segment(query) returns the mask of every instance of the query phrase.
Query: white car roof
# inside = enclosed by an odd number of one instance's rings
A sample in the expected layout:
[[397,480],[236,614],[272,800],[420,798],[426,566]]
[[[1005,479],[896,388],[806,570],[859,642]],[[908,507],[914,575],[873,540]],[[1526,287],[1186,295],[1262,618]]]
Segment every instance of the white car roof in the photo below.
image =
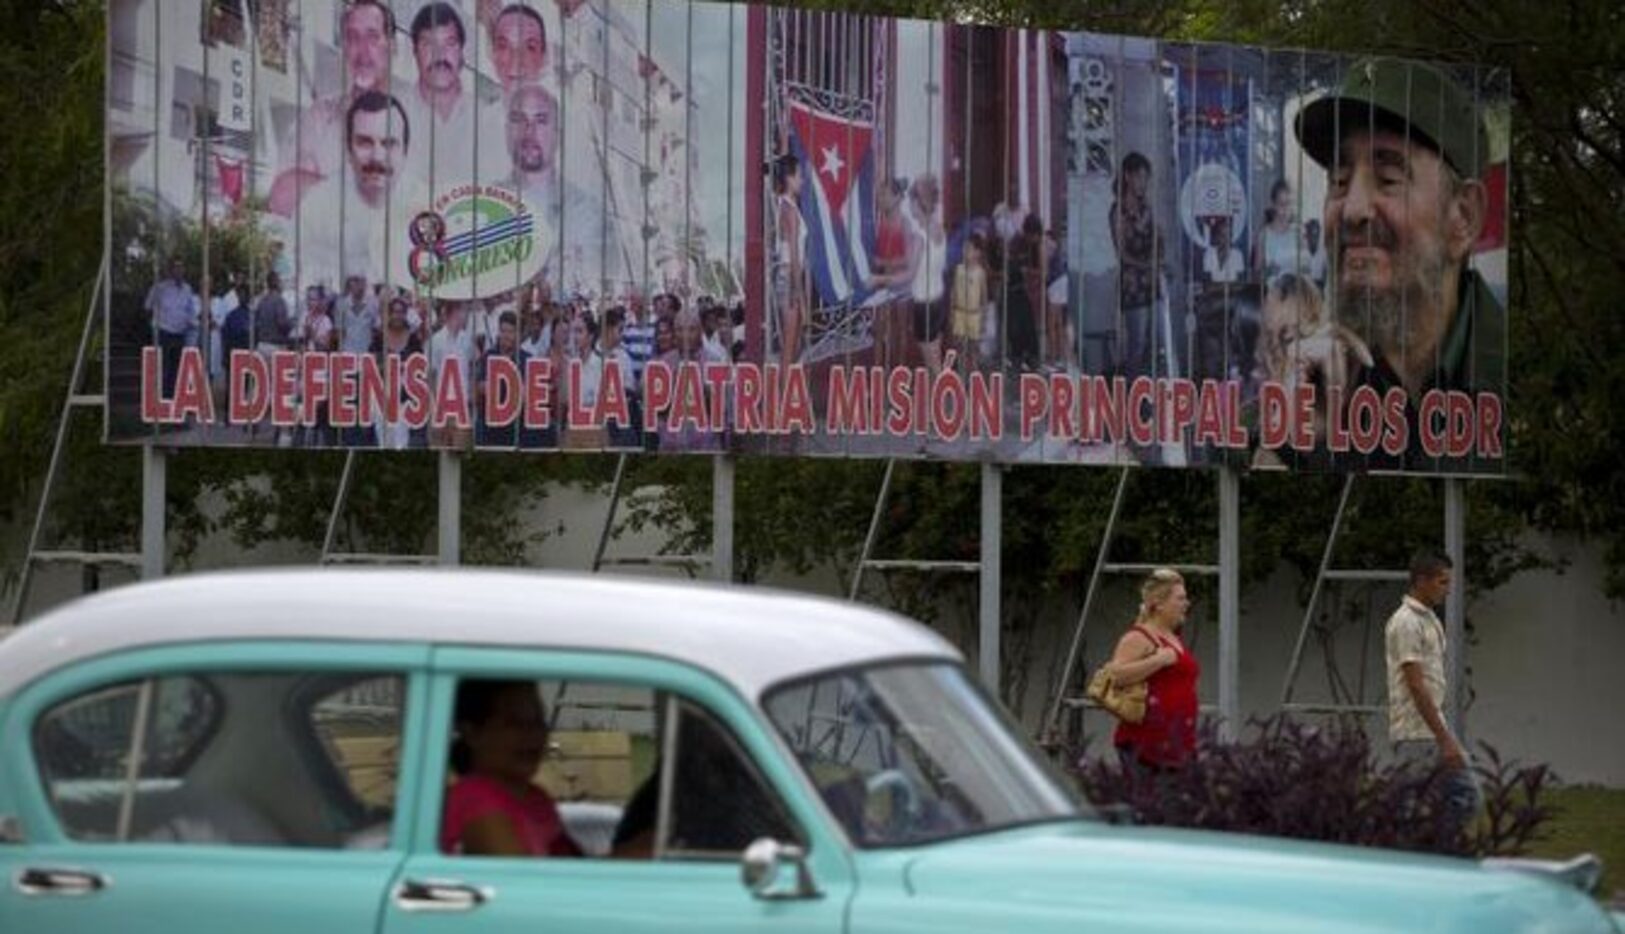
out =
[[620,651],[665,657],[711,671],[754,699],[767,687],[798,674],[900,657],[962,660],[957,650],[927,628],[893,614],[854,603],[764,589],[653,581],[597,575],[462,569],[303,569],[195,574],[114,589],[62,607],[0,641],[0,696],[8,695],[42,675],[82,659],[128,649],[171,644],[231,640],[279,639],[395,642]]

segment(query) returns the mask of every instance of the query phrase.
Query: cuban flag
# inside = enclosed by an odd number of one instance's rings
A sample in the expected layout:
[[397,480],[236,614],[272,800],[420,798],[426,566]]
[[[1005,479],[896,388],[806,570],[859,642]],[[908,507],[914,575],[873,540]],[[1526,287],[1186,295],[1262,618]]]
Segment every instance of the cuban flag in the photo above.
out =
[[799,205],[807,232],[807,264],[822,307],[862,304],[871,296],[869,259],[875,246],[873,124],[862,120],[838,118],[797,101],[790,104],[791,150],[800,163],[804,182]]

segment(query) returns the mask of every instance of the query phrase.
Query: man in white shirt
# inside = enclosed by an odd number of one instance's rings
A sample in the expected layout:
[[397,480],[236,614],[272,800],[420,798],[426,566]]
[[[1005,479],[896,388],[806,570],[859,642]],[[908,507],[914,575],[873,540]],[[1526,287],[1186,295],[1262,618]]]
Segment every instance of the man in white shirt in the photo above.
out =
[[199,325],[200,305],[197,295],[184,278],[185,264],[178,256],[170,259],[167,278],[154,283],[144,301],[144,308],[150,315],[162,361],[162,397],[172,398],[182,351]]
[[548,356],[551,348],[551,322],[540,308],[531,307],[524,312],[521,323],[522,331],[522,339],[519,346],[521,361]]
[[509,181],[535,211],[544,211],[556,202],[559,194],[557,157],[559,138],[559,109],[556,97],[540,85],[532,83],[520,86],[510,95],[507,105],[505,138],[512,168]]
[[1385,627],[1385,649],[1389,702],[1389,733],[1397,758],[1420,767],[1443,771],[1442,802],[1463,828],[1479,807],[1479,793],[1467,754],[1444,720],[1441,709],[1449,690],[1446,672],[1447,644],[1445,631],[1433,608],[1443,603],[1450,590],[1453,570],[1451,560],[1441,555],[1423,552],[1411,564],[1409,590]]
[[345,294],[338,301],[337,324],[340,332],[339,349],[348,353],[365,354],[371,351],[381,323],[376,297],[368,287],[367,277],[358,273],[352,273],[347,277]]
[[228,316],[241,305],[235,274],[227,271],[221,291],[210,300],[210,315],[209,366],[211,379],[217,382],[222,380],[225,370],[225,357],[222,338],[222,333]]
[[1212,222],[1209,233],[1209,241],[1205,247],[1203,255],[1203,273],[1208,282],[1214,284],[1232,284],[1241,282],[1246,273],[1246,265],[1243,253],[1233,244],[1231,220],[1222,216]]
[[[467,308],[463,302],[445,301],[441,303],[442,325],[430,339],[428,348],[432,385],[437,392],[440,387],[443,373],[448,366],[459,368],[465,403],[473,399],[472,366],[475,356],[475,349],[472,332],[467,326]],[[437,431],[441,445],[461,445]]]
[[710,301],[700,302],[700,310],[703,333],[702,343],[704,356],[707,363],[722,363],[731,360],[731,349],[726,338],[730,329],[724,328],[726,309],[722,306]]
[[[451,4],[439,0],[424,5],[411,21],[412,48],[419,75],[413,90],[402,99],[412,116],[419,141],[407,167],[407,172],[437,194],[475,181],[476,146],[501,150],[493,133],[485,132],[476,116],[475,92],[464,87],[463,76],[467,35],[462,18]],[[495,106],[489,108],[494,119],[501,110]]]
[[[536,83],[520,85],[507,99],[505,132],[506,148],[511,168],[505,184],[519,195],[536,220],[537,244],[543,255],[542,277],[557,290],[563,290],[561,256],[567,253],[560,233],[567,230],[574,249],[567,254],[572,257],[571,279],[589,282],[599,281],[605,240],[605,206],[601,196],[594,197],[578,186],[560,180],[558,158],[560,138],[558,102],[552,93]],[[612,235],[607,241],[613,251],[616,241]]]
[[414,140],[413,125],[399,99],[371,90],[355,98],[346,117],[347,169],[341,176],[323,179],[306,188],[311,176],[301,176],[291,185],[274,187],[268,202],[271,211],[294,219],[304,241],[300,254],[300,276],[306,284],[337,284],[340,272],[359,274],[371,280],[400,283],[407,279],[411,243],[406,231],[409,220],[422,205],[417,187],[401,177]]

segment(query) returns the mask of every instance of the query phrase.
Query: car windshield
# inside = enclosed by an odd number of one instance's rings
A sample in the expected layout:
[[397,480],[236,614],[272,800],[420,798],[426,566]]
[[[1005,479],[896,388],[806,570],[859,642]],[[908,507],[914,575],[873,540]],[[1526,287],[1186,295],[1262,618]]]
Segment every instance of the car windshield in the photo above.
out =
[[778,687],[767,694],[765,710],[854,842],[863,848],[911,845],[1036,822],[1086,817],[1082,803],[1011,726],[1001,711],[959,665],[918,663],[845,670]]

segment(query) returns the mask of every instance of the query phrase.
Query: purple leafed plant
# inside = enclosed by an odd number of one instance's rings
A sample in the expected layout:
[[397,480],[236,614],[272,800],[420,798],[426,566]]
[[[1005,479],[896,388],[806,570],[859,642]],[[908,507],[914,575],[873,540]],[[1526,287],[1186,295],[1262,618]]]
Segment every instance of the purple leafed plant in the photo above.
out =
[[1505,760],[1491,747],[1481,744],[1475,767],[1485,804],[1480,818],[1461,830],[1441,805],[1444,770],[1384,762],[1364,732],[1351,720],[1319,726],[1278,717],[1250,723],[1245,738],[1223,742],[1210,722],[1201,728],[1195,757],[1186,769],[1139,780],[1121,769],[1115,754],[1075,761],[1074,773],[1087,797],[1098,806],[1130,814],[1135,823],[1227,831],[1473,857],[1521,855],[1553,814],[1541,796],[1555,782],[1549,767]]

